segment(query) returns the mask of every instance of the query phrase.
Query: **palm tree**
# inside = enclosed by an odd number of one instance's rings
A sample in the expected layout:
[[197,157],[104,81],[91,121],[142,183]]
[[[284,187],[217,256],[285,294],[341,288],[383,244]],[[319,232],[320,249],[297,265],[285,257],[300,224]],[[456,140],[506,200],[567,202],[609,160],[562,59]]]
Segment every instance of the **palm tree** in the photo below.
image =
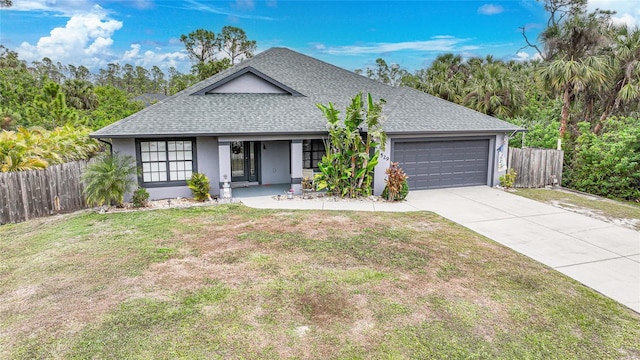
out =
[[98,158],[96,162],[89,165],[85,168],[82,179],[85,184],[84,192],[86,197],[87,204],[99,206],[106,204],[121,207],[124,202],[124,195],[132,190],[136,183],[136,173],[137,169],[135,161],[131,156],[121,156],[116,153],[112,155],[104,155]]
[[481,59],[470,59],[471,78],[467,85],[466,91],[467,93],[464,98],[464,105],[491,116],[497,116],[503,118],[513,117],[518,112],[520,107],[524,101],[524,91],[517,82],[518,80],[502,61],[497,61],[488,55],[486,62]]
[[593,131],[599,133],[604,123],[610,114],[614,112],[623,104],[628,104],[637,103],[640,98],[640,27],[631,28],[627,26],[621,26],[616,28],[613,37],[614,42],[612,52],[609,57],[611,70],[608,80],[610,91],[604,93],[604,99],[603,110],[598,123]]
[[468,79],[468,70],[467,65],[463,63],[461,55],[454,55],[449,53],[438,56],[427,71],[422,70],[417,73],[418,77],[421,79],[418,88],[423,91],[430,94],[455,103],[462,104],[463,100],[462,91]]
[[585,58],[578,59],[562,57],[549,63],[539,71],[539,75],[549,89],[555,92],[562,94],[562,100],[561,123],[559,131],[558,149],[561,149],[561,140],[564,136],[569,121],[571,106],[576,96],[586,91],[587,88],[591,88],[596,91],[604,86],[609,68],[604,58],[597,56],[589,56]]
[[75,108],[79,110],[93,110],[97,108],[98,104],[98,97],[94,91],[93,86],[90,82],[82,80],[73,79],[65,81],[63,88],[66,98],[67,105]]

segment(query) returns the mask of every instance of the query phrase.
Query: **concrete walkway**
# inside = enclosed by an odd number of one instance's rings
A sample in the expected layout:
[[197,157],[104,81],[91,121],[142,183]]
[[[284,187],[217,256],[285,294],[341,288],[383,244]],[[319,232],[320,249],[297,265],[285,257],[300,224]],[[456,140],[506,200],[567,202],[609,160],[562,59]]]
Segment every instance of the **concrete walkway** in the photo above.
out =
[[278,201],[269,196],[241,199],[245,205],[256,208],[328,210],[381,211],[432,211],[477,232],[550,267],[619,302],[640,313],[640,232],[598,220],[489,187],[468,187],[448,189],[411,191],[406,202],[396,203],[361,201],[284,200]]

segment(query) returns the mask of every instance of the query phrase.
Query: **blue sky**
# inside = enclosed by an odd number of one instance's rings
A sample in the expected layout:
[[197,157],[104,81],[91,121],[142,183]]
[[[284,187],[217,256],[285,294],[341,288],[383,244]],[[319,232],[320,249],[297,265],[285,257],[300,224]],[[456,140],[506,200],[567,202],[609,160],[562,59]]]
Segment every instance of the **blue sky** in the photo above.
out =
[[[65,64],[84,65],[95,71],[111,62],[127,63],[148,67],[157,65],[165,71],[171,65],[187,73],[191,64],[178,37],[199,28],[218,31],[225,25],[233,25],[245,30],[249,38],[257,41],[259,52],[274,46],[287,47],[351,70],[371,66],[378,57],[412,71],[428,66],[437,55],[449,52],[467,57],[493,55],[498,58],[526,60],[536,55],[532,49],[521,49],[524,44],[519,28],[525,26],[532,40],[545,25],[547,17],[540,2],[533,0],[366,1],[238,0],[233,1],[183,0],[13,0],[13,7],[0,10],[0,44],[18,52],[21,58],[29,62],[47,57]],[[636,25],[640,24],[640,0],[589,0],[589,8],[616,10],[615,21]]]

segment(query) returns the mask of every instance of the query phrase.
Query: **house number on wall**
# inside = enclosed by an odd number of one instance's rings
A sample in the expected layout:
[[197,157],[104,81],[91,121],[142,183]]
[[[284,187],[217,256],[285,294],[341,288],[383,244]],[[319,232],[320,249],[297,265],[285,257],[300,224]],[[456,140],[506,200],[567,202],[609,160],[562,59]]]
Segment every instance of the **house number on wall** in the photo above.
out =
[[390,157],[384,153],[380,153],[380,158],[385,161],[389,161],[390,159]]

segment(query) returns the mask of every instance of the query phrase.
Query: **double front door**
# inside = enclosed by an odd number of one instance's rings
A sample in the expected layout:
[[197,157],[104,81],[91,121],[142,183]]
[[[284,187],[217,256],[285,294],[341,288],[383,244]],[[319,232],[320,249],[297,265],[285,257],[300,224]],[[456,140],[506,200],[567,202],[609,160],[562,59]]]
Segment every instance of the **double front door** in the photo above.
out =
[[255,182],[259,181],[258,172],[259,174],[260,142],[248,141],[235,141],[231,143],[231,170],[232,174],[231,181],[236,182],[246,181],[251,182]]

